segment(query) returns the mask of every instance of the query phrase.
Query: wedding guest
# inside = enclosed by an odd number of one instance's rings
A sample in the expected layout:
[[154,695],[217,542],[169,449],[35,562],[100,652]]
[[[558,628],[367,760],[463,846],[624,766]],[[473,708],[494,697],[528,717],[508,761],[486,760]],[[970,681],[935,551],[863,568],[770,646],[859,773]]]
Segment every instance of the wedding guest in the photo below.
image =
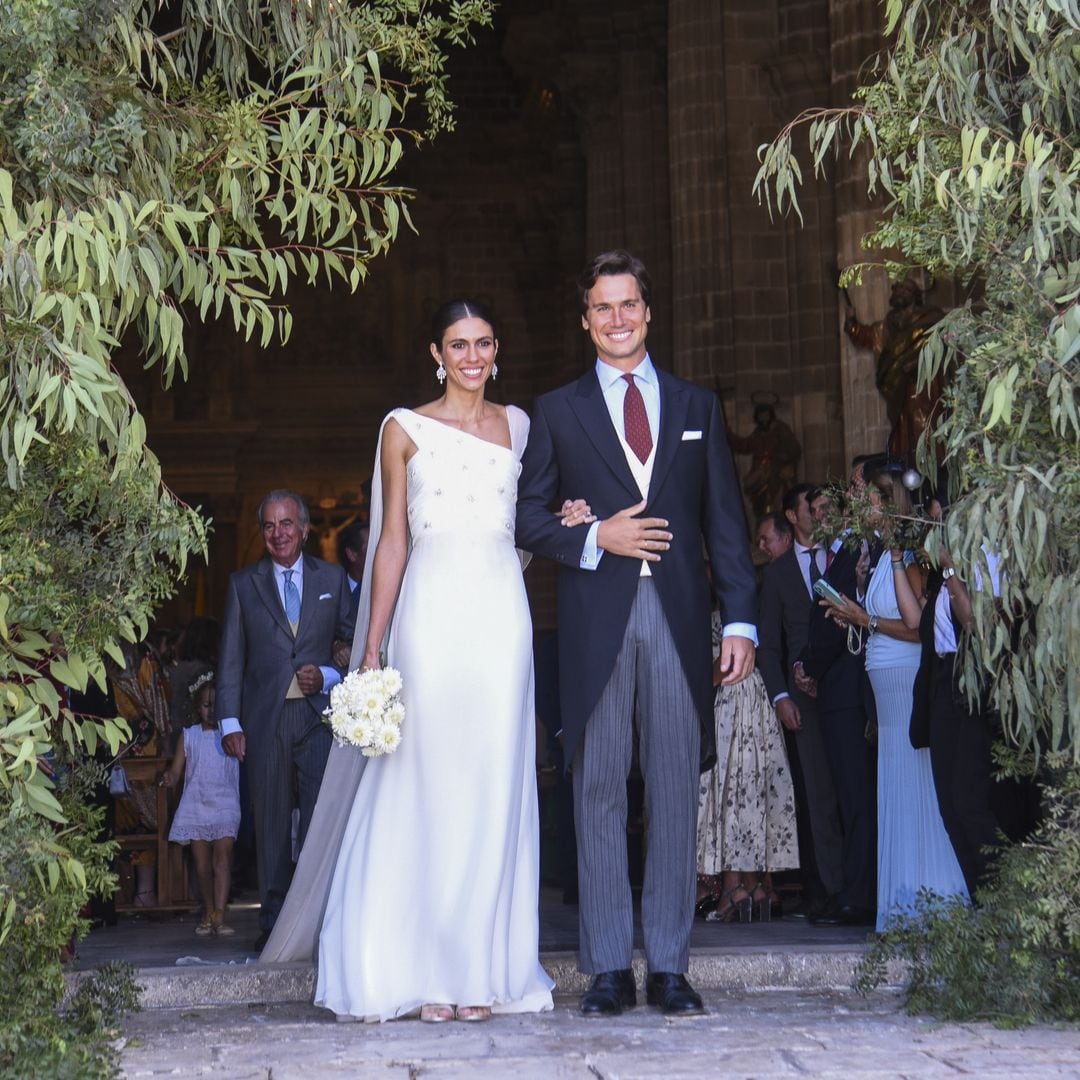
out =
[[184,729],[171,764],[162,776],[161,783],[170,789],[183,779],[184,789],[170,829],[169,840],[182,845],[190,844],[204,916],[195,929],[196,934],[232,935],[235,931],[225,923],[225,911],[230,889],[233,844],[240,825],[239,762],[225,753],[219,726],[214,717],[214,675],[212,670],[206,670],[189,685],[189,705],[194,721]]
[[790,523],[782,511],[776,511],[764,516],[758,524],[755,542],[758,549],[764,553],[771,563],[791,549],[794,539],[794,534]]
[[[963,637],[975,631],[971,594],[949,551],[943,545],[927,582],[925,604],[919,628],[922,657],[912,721],[912,739],[928,746],[940,811],[971,895],[985,879],[1004,836],[1015,842],[1023,839],[1033,828],[1038,814],[1038,799],[1031,781],[992,776],[992,743],[1000,731],[1000,719],[989,704],[984,687],[974,703],[960,686],[957,658]],[[983,548],[981,562],[976,562],[967,573],[977,593],[989,588],[995,599],[1001,594],[1000,558]],[[936,498],[929,501],[930,516],[940,520],[943,508]]]
[[[914,686],[920,659],[917,628],[921,613],[918,598],[924,590],[921,575],[912,555],[893,545],[884,549],[867,582],[865,609],[842,593],[838,604],[825,600],[833,619],[862,631],[866,642],[866,666],[874,692],[878,724],[878,782],[877,931],[883,931],[896,916],[911,913],[918,891],[926,889],[944,898],[969,897],[961,869],[945,829],[935,793],[929,750],[913,748],[909,735]],[[902,481],[904,465],[886,460],[864,470],[872,509],[866,525],[879,530],[885,525],[883,506],[904,517],[912,514],[911,499]]]
[[329,702],[329,691],[342,677],[334,662],[334,641],[352,639],[355,616],[343,568],[302,552],[311,526],[307,506],[300,495],[280,488],[266,495],[256,511],[267,557],[232,574],[225,603],[217,680],[217,706],[225,752],[247,764],[254,817],[260,898],[259,935],[252,948],[262,950],[286,896],[293,871],[293,812],[295,783],[299,807],[298,846],[303,846],[333,738],[321,715]]
[[[798,868],[799,863],[794,790],[783,734],[759,671],[755,668],[748,679],[731,687],[722,685],[718,665],[713,676],[716,692],[714,708],[717,764],[701,776],[697,831],[698,913],[708,921],[768,921],[779,898],[772,891],[771,872]],[[716,611],[712,621],[713,655],[719,657],[723,621]]]
[[814,605],[813,584],[826,570],[826,551],[812,539],[815,526],[809,510],[809,500],[816,488],[802,483],[789,490],[783,499],[784,513],[795,535],[793,547],[763,568],[758,626],[762,637],[758,663],[778,720],[789,733],[800,829],[799,844],[804,913],[813,921],[835,923],[839,918],[838,895],[842,887],[842,844],[838,801],[814,699],[799,688],[792,665],[806,646],[810,614]]
[[[855,639],[826,615],[825,609],[815,605],[811,611],[806,644],[793,668],[797,685],[815,696],[821,731],[839,802],[842,830],[842,886],[838,894],[837,921],[848,926],[874,923],[876,859],[876,796],[874,787],[876,772],[876,720],[873,694],[864,663],[862,639]],[[870,550],[865,539],[859,547],[844,546],[842,537],[833,544],[824,579],[840,592],[857,598],[862,596],[859,578],[862,549]],[[862,459],[855,460],[849,482],[849,494],[862,489]],[[813,502],[819,521],[822,515],[819,499]]]
[[168,681],[169,685],[170,715],[174,737],[179,739],[186,724],[190,719],[190,684],[199,674],[207,669],[216,669],[220,636],[220,626],[216,619],[203,616],[198,616],[191,619],[181,632],[176,647],[176,663],[169,673]]
[[358,607],[363,571],[366,558],[369,536],[369,528],[364,522],[357,520],[351,522],[340,531],[337,540],[337,554],[339,564],[345,568],[347,575],[347,581],[351,595],[354,614]]

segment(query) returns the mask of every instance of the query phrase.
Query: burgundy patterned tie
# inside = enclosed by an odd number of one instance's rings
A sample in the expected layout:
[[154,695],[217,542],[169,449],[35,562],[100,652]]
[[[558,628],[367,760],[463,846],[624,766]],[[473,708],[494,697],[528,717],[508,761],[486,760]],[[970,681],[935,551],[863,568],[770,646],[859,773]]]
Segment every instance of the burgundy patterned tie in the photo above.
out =
[[624,418],[625,440],[640,461],[644,464],[652,450],[653,442],[644,402],[640,391],[636,386],[633,374],[627,373],[621,377],[627,381],[628,386],[624,398]]

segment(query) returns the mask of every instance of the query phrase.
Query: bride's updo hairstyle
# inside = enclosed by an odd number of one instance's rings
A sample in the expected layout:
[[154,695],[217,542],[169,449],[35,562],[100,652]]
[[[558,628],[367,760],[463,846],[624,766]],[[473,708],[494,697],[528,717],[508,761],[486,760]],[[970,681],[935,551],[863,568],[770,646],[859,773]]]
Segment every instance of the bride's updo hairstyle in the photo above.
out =
[[445,333],[450,326],[464,318],[477,318],[487,322],[491,328],[493,337],[497,336],[495,322],[489,309],[482,303],[472,299],[461,298],[448,301],[439,307],[431,319],[431,343],[441,352]]

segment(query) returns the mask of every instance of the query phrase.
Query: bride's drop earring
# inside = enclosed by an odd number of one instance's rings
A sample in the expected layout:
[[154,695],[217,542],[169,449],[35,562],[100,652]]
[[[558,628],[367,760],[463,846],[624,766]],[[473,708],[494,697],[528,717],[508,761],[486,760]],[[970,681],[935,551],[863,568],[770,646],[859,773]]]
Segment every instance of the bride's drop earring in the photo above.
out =
[[493,363],[491,372],[491,376],[492,380],[496,379],[498,372],[498,367],[497,363]]
[[444,365],[440,363],[437,367],[436,378],[440,384],[445,384],[446,376]]

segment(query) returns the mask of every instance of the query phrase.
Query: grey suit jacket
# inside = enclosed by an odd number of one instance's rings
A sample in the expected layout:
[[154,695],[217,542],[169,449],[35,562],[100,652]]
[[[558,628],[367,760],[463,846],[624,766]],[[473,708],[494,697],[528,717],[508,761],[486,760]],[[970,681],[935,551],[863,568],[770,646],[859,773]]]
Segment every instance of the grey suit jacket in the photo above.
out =
[[[302,603],[297,635],[293,636],[274,581],[272,561],[266,558],[231,575],[224,613],[218,670],[216,677],[216,710],[219,718],[237,717],[256,750],[260,735],[277,719],[295,670],[306,664],[332,667],[332,646],[335,639],[352,640],[356,616],[343,568],[304,554]],[[328,693],[319,693],[305,698],[318,715],[328,705]]]
[[759,638],[758,665],[770,697],[774,698],[780,693],[789,692],[798,697],[800,704],[807,699],[801,694],[795,695],[790,666],[800,655],[806,645],[809,622],[814,603],[809,594],[798,563],[796,553],[793,546],[789,551],[764,567],[759,606],[758,630]]

